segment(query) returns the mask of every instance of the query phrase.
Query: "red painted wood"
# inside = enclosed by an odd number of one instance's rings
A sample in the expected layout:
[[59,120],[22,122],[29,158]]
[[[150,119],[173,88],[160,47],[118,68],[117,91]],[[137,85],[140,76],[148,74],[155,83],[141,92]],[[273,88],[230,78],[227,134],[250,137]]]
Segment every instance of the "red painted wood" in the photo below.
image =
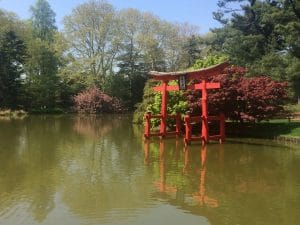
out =
[[[189,85],[187,86],[187,90],[201,90],[202,88],[202,83],[198,84]],[[220,83],[206,83],[206,89],[216,89],[220,88]],[[167,86],[167,91],[179,91],[179,86],[177,85],[171,85]],[[163,91],[164,87],[162,84],[161,86],[159,86],[153,87],[153,90],[156,91]]]
[[188,144],[186,145],[190,144],[191,140],[191,129],[190,116],[188,113],[187,116],[186,114],[184,118],[185,126],[185,144]]
[[202,121],[202,117],[200,116],[192,116],[194,117],[190,117],[190,122],[192,123],[193,122],[198,123]]
[[201,135],[203,139],[204,145],[206,142],[207,144],[209,140],[208,133],[209,133],[208,128],[208,118],[207,101],[207,95],[206,84],[206,80],[202,80],[202,97],[201,101],[202,107],[202,128]]
[[151,118],[162,118],[162,115],[160,114],[156,115],[151,115]]
[[208,116],[208,120],[211,121],[216,121],[220,120],[220,116]]
[[208,137],[210,138],[208,139],[213,140],[219,140],[221,137],[221,135],[213,135]]
[[214,67],[203,69],[199,71],[193,71],[187,72],[189,71],[179,74],[177,74],[173,72],[168,73],[164,73],[164,75],[159,74],[157,75],[154,74],[150,75],[152,79],[156,80],[165,81],[178,80],[179,76],[185,74],[187,82],[188,81],[194,79],[206,79],[212,76],[214,76],[222,73],[225,68],[228,67],[229,63],[225,62]]
[[161,136],[165,136],[166,132],[166,127],[167,105],[167,83],[169,82],[165,81],[164,81],[162,85],[163,89],[162,87],[162,98],[161,115],[162,115],[160,127],[160,133],[163,135]]
[[[218,89],[220,88],[220,84],[219,82],[217,83],[206,83],[206,89]],[[198,84],[190,85],[195,87],[194,88],[190,90],[199,90],[203,89],[203,83],[199,83]]]
[[[220,88],[220,83],[209,83],[205,80],[207,78],[221,73],[228,65],[227,62],[211,68],[205,69],[198,71],[187,72],[182,73],[174,72],[169,74],[167,73],[162,73],[152,74],[153,79],[162,81],[162,85],[152,88],[156,91],[162,92],[162,97],[161,114],[155,115],[146,116],[145,132],[144,136],[148,138],[151,136],[161,136],[163,137],[168,134],[174,134],[181,135],[180,120],[181,118],[180,114],[172,115],[167,115],[167,91],[179,91],[179,85],[167,85],[169,80],[177,80],[180,75],[185,75],[187,81],[195,79],[200,79],[203,81],[201,83],[193,84],[187,86],[187,90],[201,90],[202,94],[201,104],[202,106],[202,115],[200,116],[191,117],[190,115],[186,115],[184,118],[186,134],[185,139],[186,144],[190,144],[192,140],[193,141],[198,140],[202,140],[204,144],[209,142],[209,139],[219,138],[220,142],[224,140],[225,136],[225,119],[224,115],[218,116],[208,116],[207,89],[216,89]],[[209,136],[209,131],[208,122],[211,120],[220,121],[220,135]],[[159,133],[150,133],[151,118],[158,118],[161,120]],[[196,122],[202,122],[201,137],[192,137],[192,124],[190,124]],[[169,118],[174,118],[176,121],[176,132],[166,132],[166,126],[167,128],[166,119]]]

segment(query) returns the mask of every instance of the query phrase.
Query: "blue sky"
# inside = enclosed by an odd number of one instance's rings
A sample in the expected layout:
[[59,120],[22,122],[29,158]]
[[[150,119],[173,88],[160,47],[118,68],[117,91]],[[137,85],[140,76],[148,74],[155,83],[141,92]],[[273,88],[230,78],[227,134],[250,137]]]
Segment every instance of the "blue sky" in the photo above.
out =
[[[209,28],[213,28],[221,25],[213,19],[212,12],[217,10],[217,0],[152,0],[108,0],[116,9],[131,8],[135,8],[144,12],[151,12],[163,19],[172,22],[188,22],[199,27],[199,32],[203,34],[209,31]],[[81,3],[86,2],[86,0],[47,0],[56,14],[56,21],[59,28],[62,29],[62,20],[65,15],[69,15],[74,8]],[[22,19],[28,19],[30,16],[29,11],[29,7],[34,4],[36,0],[0,0],[0,8],[3,9],[14,12]]]

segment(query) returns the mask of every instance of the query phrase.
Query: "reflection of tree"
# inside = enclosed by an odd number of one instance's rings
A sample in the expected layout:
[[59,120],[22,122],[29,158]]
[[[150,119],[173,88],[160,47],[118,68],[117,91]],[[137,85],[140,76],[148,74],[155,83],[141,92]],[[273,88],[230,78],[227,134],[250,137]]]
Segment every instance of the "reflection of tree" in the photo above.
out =
[[[189,146],[180,157],[184,158],[183,163],[179,161],[175,160],[174,143],[170,145],[170,140],[163,140],[164,145],[158,145],[159,142],[154,140],[149,144],[145,143],[145,160],[147,167],[153,168],[155,179],[160,178],[160,187],[174,187],[175,196],[166,190],[167,188],[157,189],[161,192],[170,194],[155,194],[156,197],[162,198],[170,204],[174,205],[192,213],[204,216],[210,220],[212,224],[223,224],[227,220],[226,224],[252,224],[253,218],[260,223],[269,224],[293,224],[300,218],[296,211],[300,207],[293,205],[291,199],[294,199],[294,203],[300,201],[300,193],[294,189],[300,181],[295,182],[296,173],[291,176],[286,167],[293,157],[283,159],[281,155],[289,155],[291,154],[281,150],[274,152],[274,147],[259,146],[246,144],[246,145],[241,144],[209,145],[199,151],[199,146],[195,145]],[[165,146],[163,159],[161,156],[161,146]],[[179,168],[182,168],[183,173],[174,175]],[[293,172],[300,169],[298,164],[297,168],[293,168]],[[266,215],[273,215],[267,219]]]
[[[9,204],[14,205],[24,202],[28,207],[28,211],[32,212],[33,218],[37,221],[42,222],[47,216],[54,206],[54,199],[55,187],[58,181],[59,174],[56,174],[55,170],[57,166],[57,147],[61,141],[61,134],[66,133],[61,129],[64,127],[63,120],[53,117],[36,116],[29,117],[22,121],[18,121],[12,122],[5,127],[6,131],[0,137],[0,142],[4,145],[1,151],[0,164],[0,169],[3,173],[0,174],[0,196],[3,201],[5,205],[0,204],[0,208],[5,207]],[[1,197],[1,193],[5,194]]]
[[76,116],[74,119],[74,130],[81,134],[91,138],[97,138],[101,137],[105,135],[110,131],[112,130],[113,126],[118,124],[113,124],[114,121],[110,118],[104,117],[99,117],[95,115],[96,116]]
[[[55,207],[54,195],[65,205],[70,214],[74,213],[80,218],[110,218],[128,216],[135,216],[136,209],[145,207],[157,199],[163,199],[164,204],[171,204],[188,212],[207,217],[212,224],[253,224],[253,217],[259,224],[297,224],[300,218],[298,213],[300,200],[299,183],[300,158],[295,151],[283,151],[269,146],[229,143],[219,145],[209,144],[205,150],[198,145],[190,145],[188,150],[182,151],[184,147],[182,142],[169,139],[158,141],[154,139],[144,143],[144,161],[141,138],[135,138],[129,118],[121,118],[117,116],[80,120],[81,128],[77,130],[77,120],[68,116],[62,117],[31,116],[22,121],[0,122],[1,133],[0,140],[0,216],[22,204],[25,215],[28,211],[37,224],[46,223],[49,212]],[[217,199],[219,207],[213,208],[211,202],[205,196]],[[91,127],[92,133],[85,132],[85,127]],[[103,127],[104,131],[96,131]],[[94,221],[100,224],[104,221]],[[157,186],[152,185],[156,181]]]
[[[74,125],[75,131],[90,137],[85,139],[75,140],[63,147],[60,153],[62,171],[64,183],[63,192],[63,200],[72,212],[83,217],[92,218],[104,218],[106,214],[110,213],[114,210],[126,211],[130,210],[134,211],[139,208],[144,207],[147,202],[149,187],[146,176],[140,157],[142,157],[140,150],[141,146],[134,141],[129,119],[117,116],[102,116],[104,117],[76,118]],[[119,216],[125,215],[121,211]]]

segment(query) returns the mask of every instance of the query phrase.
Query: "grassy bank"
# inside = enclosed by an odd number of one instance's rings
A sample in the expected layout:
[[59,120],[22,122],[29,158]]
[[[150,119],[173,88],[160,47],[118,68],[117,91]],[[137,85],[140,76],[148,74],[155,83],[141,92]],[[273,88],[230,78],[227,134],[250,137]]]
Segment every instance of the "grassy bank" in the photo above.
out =
[[7,109],[3,109],[1,110],[0,111],[0,119],[4,120],[7,119],[21,119],[26,117],[28,113],[23,110],[13,110]]
[[273,120],[269,122],[262,122],[253,124],[251,123],[243,123],[243,124],[231,122],[226,123],[226,134],[229,136],[250,137],[257,138],[274,138],[282,136],[291,137],[295,137],[300,138],[300,121],[277,120]]

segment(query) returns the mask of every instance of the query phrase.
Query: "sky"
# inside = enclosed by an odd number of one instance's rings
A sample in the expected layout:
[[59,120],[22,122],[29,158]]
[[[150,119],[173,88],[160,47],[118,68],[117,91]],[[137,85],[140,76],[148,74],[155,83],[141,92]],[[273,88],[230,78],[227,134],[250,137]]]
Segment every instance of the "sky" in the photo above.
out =
[[[199,33],[204,34],[208,32],[210,28],[220,27],[219,23],[213,19],[212,12],[217,10],[217,0],[106,0],[117,9],[134,8],[144,12],[150,12],[164,20],[171,22],[177,22],[182,23],[186,22],[199,27]],[[76,6],[89,0],[48,0],[49,3],[52,9],[56,14],[56,19],[57,25],[60,30],[63,29],[63,25],[62,21],[65,15],[69,15]],[[30,14],[29,10],[30,6],[35,4],[36,0],[0,0],[0,8],[16,13],[21,19],[30,19]]]

